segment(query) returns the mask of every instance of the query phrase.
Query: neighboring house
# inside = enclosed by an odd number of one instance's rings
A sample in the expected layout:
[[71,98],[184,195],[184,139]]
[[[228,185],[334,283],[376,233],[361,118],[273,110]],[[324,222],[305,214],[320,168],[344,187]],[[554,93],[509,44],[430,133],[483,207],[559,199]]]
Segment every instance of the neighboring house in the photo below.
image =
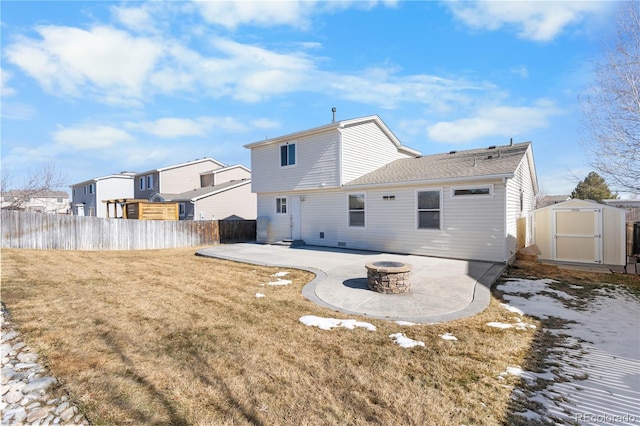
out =
[[200,174],[200,187],[176,194],[168,193],[158,193],[151,197],[151,201],[170,201],[179,203],[179,216],[181,220],[220,220],[228,218],[252,220],[256,218],[257,207],[256,195],[251,192],[251,171],[243,165],[235,165],[211,170]]
[[[92,179],[72,185],[72,214],[80,216],[86,216],[107,217],[107,206],[104,200],[119,199],[129,199],[134,198],[134,185],[135,173],[131,172],[120,173]],[[122,217],[122,205],[117,205],[116,217]],[[109,216],[114,217],[112,212]]]
[[146,199],[150,200],[156,193],[166,193],[177,194],[202,187],[200,174],[225,167],[225,165],[211,158],[204,158],[187,162],[151,170],[141,173],[137,173],[135,177],[135,190],[134,194],[136,199]]
[[425,156],[401,144],[379,117],[373,116],[335,122],[309,130],[245,145],[252,152],[252,188],[258,197],[258,241],[302,240],[311,245],[371,250],[432,256],[502,262],[513,262],[517,250],[532,241],[531,218],[538,188],[531,143],[525,143]]
[[548,195],[550,196],[545,196],[543,197],[538,201],[537,208],[540,208],[548,206],[553,204],[557,204],[568,200],[571,199],[570,195]]
[[640,222],[640,199],[606,199],[601,201],[606,205],[622,208],[627,210],[626,221],[633,223]]
[[64,191],[54,191],[50,190],[38,191],[16,190],[6,191],[1,193],[1,209],[9,209],[50,214],[68,214],[70,209],[69,198],[69,194]]

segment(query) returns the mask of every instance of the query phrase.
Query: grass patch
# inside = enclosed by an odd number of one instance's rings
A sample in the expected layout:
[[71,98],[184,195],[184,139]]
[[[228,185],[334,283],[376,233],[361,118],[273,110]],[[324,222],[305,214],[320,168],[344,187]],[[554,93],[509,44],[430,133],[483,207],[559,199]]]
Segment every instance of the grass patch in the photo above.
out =
[[[136,424],[160,425],[253,424],[261,425],[360,424],[502,425],[509,418],[510,386],[496,377],[508,366],[524,364],[535,336],[535,331],[499,330],[486,326],[489,321],[511,321],[515,316],[500,306],[500,300],[492,299],[489,307],[476,317],[440,324],[402,327],[392,322],[344,315],[321,308],[303,298],[300,290],[314,275],[302,271],[288,270],[291,286],[267,286],[281,270],[195,256],[192,249],[113,252],[2,250],[2,299],[27,343],[38,351],[41,359],[93,424],[117,425]],[[303,315],[357,319],[375,324],[377,331],[337,329],[326,331],[299,323]],[[390,334],[399,332],[426,345],[406,350],[393,343]],[[451,332],[458,340],[449,342],[439,336]]]

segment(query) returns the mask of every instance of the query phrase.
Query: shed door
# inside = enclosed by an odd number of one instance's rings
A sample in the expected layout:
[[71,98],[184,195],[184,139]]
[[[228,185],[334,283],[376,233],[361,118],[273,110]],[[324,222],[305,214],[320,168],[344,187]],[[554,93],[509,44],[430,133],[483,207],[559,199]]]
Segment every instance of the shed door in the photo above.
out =
[[601,212],[597,209],[573,209],[569,210],[555,210],[555,230],[554,234],[555,246],[555,260],[559,261],[563,261],[587,263],[601,263]]

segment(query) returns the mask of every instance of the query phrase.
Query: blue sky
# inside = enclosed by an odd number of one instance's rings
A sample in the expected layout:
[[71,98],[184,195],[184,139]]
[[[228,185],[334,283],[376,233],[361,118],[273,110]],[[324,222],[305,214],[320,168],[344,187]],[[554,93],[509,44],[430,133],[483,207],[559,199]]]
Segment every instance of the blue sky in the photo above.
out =
[[68,185],[122,171],[142,171],[210,156],[224,163],[251,166],[249,151],[242,145],[330,123],[334,106],[338,120],[378,114],[403,144],[428,154],[525,141],[532,141],[540,187],[546,195],[569,193],[591,170],[579,144],[580,94],[593,82],[592,63],[600,57],[603,44],[614,39],[615,3],[578,1],[558,2],[506,2],[360,1],[199,2],[1,1],[2,60],[1,64],[2,166],[15,184],[49,164],[62,173]]

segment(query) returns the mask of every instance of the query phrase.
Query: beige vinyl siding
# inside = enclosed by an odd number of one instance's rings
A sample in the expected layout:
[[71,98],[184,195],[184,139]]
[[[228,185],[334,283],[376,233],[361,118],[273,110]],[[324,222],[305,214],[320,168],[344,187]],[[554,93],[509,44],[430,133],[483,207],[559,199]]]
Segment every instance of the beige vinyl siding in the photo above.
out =
[[286,197],[288,194],[276,193],[266,193],[257,195],[258,213],[259,218],[266,218],[268,221],[267,240],[258,240],[258,242],[273,242],[291,238],[291,230],[289,214],[276,214],[276,197]]
[[257,211],[257,206],[256,195],[251,193],[251,186],[248,181],[246,184],[196,201],[196,215],[195,220],[201,220],[201,214],[204,214],[204,220],[210,220],[214,219],[221,220],[230,216],[235,215],[247,220],[251,220],[256,219]]
[[[533,240],[533,220],[532,213],[535,208],[535,195],[532,179],[532,174],[527,157],[525,155],[515,172],[513,178],[507,180],[506,226],[506,236],[505,259],[511,262],[519,249],[518,244],[518,220],[524,221],[525,226],[524,230],[525,234],[523,237],[525,246],[530,245]],[[521,191],[523,196],[522,207],[522,212],[520,209],[520,195]]]
[[[208,161],[199,163],[187,165],[161,171],[159,179],[159,188],[155,191],[162,193],[180,193],[195,189],[200,187],[200,174],[220,167],[216,164]],[[159,178],[154,175],[154,185],[158,186],[155,182]]]
[[247,179],[251,178],[251,172],[244,169],[240,167],[230,167],[230,168],[213,173],[214,177],[214,185],[219,185],[219,184],[235,180]]
[[339,132],[334,130],[287,141],[296,144],[296,165],[280,167],[280,146],[285,143],[275,143],[254,148],[251,150],[252,178],[253,192],[259,193],[279,191],[283,192],[287,191],[311,189],[334,187],[338,185],[338,160]]
[[349,127],[342,129],[342,185],[375,170],[397,159],[410,157],[409,155],[398,152],[398,148],[382,131],[374,121]]

